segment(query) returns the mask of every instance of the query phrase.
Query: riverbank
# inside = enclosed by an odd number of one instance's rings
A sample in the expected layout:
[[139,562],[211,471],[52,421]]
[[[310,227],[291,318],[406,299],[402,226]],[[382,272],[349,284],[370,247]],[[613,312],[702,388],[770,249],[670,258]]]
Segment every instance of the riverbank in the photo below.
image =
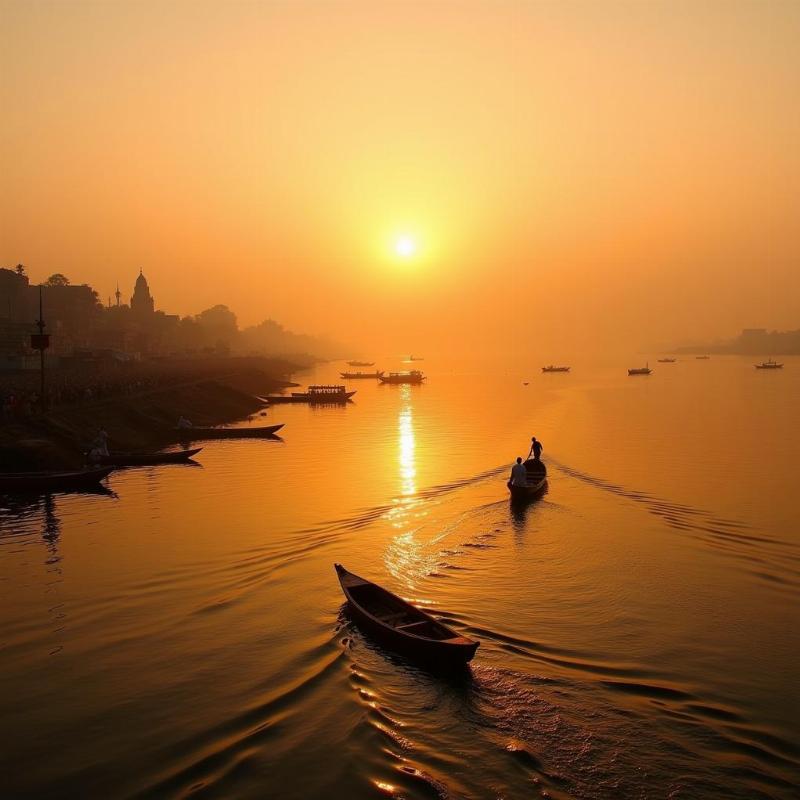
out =
[[91,401],[57,406],[45,414],[7,421],[0,427],[0,471],[14,471],[76,467],[83,463],[85,451],[101,426],[108,432],[110,447],[115,450],[143,450],[158,449],[175,442],[174,427],[179,416],[183,415],[197,425],[217,425],[232,422],[258,412],[264,405],[255,397],[292,385],[289,379],[292,372],[305,366],[284,361],[264,359],[261,363],[216,362],[212,365],[201,364],[196,375],[185,374],[186,380],[133,393]]

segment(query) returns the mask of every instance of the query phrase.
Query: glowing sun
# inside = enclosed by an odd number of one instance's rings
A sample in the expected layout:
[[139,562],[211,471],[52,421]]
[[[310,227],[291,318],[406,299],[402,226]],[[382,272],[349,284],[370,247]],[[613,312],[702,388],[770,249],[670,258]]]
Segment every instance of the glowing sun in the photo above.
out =
[[402,258],[410,258],[416,251],[416,243],[412,238],[406,235],[398,237],[395,243],[395,253]]

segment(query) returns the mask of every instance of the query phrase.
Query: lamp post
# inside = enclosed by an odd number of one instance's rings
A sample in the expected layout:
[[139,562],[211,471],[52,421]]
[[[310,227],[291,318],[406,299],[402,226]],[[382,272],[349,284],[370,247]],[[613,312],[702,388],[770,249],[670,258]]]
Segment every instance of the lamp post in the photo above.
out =
[[31,348],[40,352],[40,408],[43,413],[46,409],[45,380],[45,355],[44,351],[49,347],[49,342],[50,336],[44,332],[45,328],[45,323],[43,315],[42,288],[40,284],[39,289],[39,318],[36,322],[39,333],[31,335]]

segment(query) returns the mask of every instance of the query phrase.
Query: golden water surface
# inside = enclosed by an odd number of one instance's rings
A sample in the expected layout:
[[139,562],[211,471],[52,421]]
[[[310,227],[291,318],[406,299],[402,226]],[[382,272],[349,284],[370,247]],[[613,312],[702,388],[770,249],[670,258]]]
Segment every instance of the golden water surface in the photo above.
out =
[[[796,463],[800,450],[800,359],[786,358],[783,371],[755,371],[750,358],[687,359],[657,366],[650,377],[628,378],[626,362],[574,363],[570,374],[541,375],[538,363],[467,363],[431,358],[419,364],[430,377],[424,386],[382,386],[370,381],[351,382],[358,394],[347,407],[280,406],[268,411],[266,420],[286,423],[281,441],[206,441],[195,465],[117,471],[107,480],[110,493],[0,499],[0,758],[5,797],[424,798],[793,798],[800,777],[799,714],[800,509]],[[482,643],[467,675],[451,679],[429,674],[376,645],[347,620],[333,562],[387,585]],[[545,497],[521,510],[508,506],[506,473],[533,433],[543,441],[550,483]],[[331,363],[296,378],[304,382],[335,379],[343,365]]]

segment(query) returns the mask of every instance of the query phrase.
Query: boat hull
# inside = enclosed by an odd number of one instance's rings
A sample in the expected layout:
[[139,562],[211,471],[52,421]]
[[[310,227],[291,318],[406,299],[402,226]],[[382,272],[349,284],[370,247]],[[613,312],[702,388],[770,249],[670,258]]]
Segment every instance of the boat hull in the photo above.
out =
[[[348,603],[348,610],[358,626],[389,648],[415,660],[436,667],[451,667],[464,665],[472,659],[480,643],[459,635],[430,615],[379,586],[348,572],[341,564],[336,564],[335,568],[343,592]],[[433,627],[448,638],[429,638],[404,631],[382,621],[374,612],[374,608],[368,607],[358,594],[359,590],[372,592],[378,603],[382,602],[406,614],[412,625]]]
[[181,451],[162,453],[112,453],[107,456],[92,457],[93,463],[120,467],[139,466],[153,466],[165,464],[184,463],[188,461],[200,452],[202,448],[195,448]]
[[523,486],[511,484],[510,480],[507,484],[512,502],[525,502],[534,499],[540,495],[546,487],[547,481],[547,471],[543,462],[539,460],[529,459],[525,464],[527,475],[527,485]]
[[315,397],[305,394],[268,396],[264,398],[259,398],[270,404],[303,403],[313,405],[344,405],[349,401],[356,392],[352,391],[339,395],[333,395],[325,397]]
[[245,428],[229,428],[195,427],[177,430],[179,437],[185,440],[226,439],[255,438],[267,438],[274,437],[279,430],[284,427],[284,423],[268,426]]
[[53,492],[96,487],[105,478],[109,475],[113,468],[109,466],[81,470],[77,471],[53,472],[11,473],[0,474],[0,493],[33,492]]

